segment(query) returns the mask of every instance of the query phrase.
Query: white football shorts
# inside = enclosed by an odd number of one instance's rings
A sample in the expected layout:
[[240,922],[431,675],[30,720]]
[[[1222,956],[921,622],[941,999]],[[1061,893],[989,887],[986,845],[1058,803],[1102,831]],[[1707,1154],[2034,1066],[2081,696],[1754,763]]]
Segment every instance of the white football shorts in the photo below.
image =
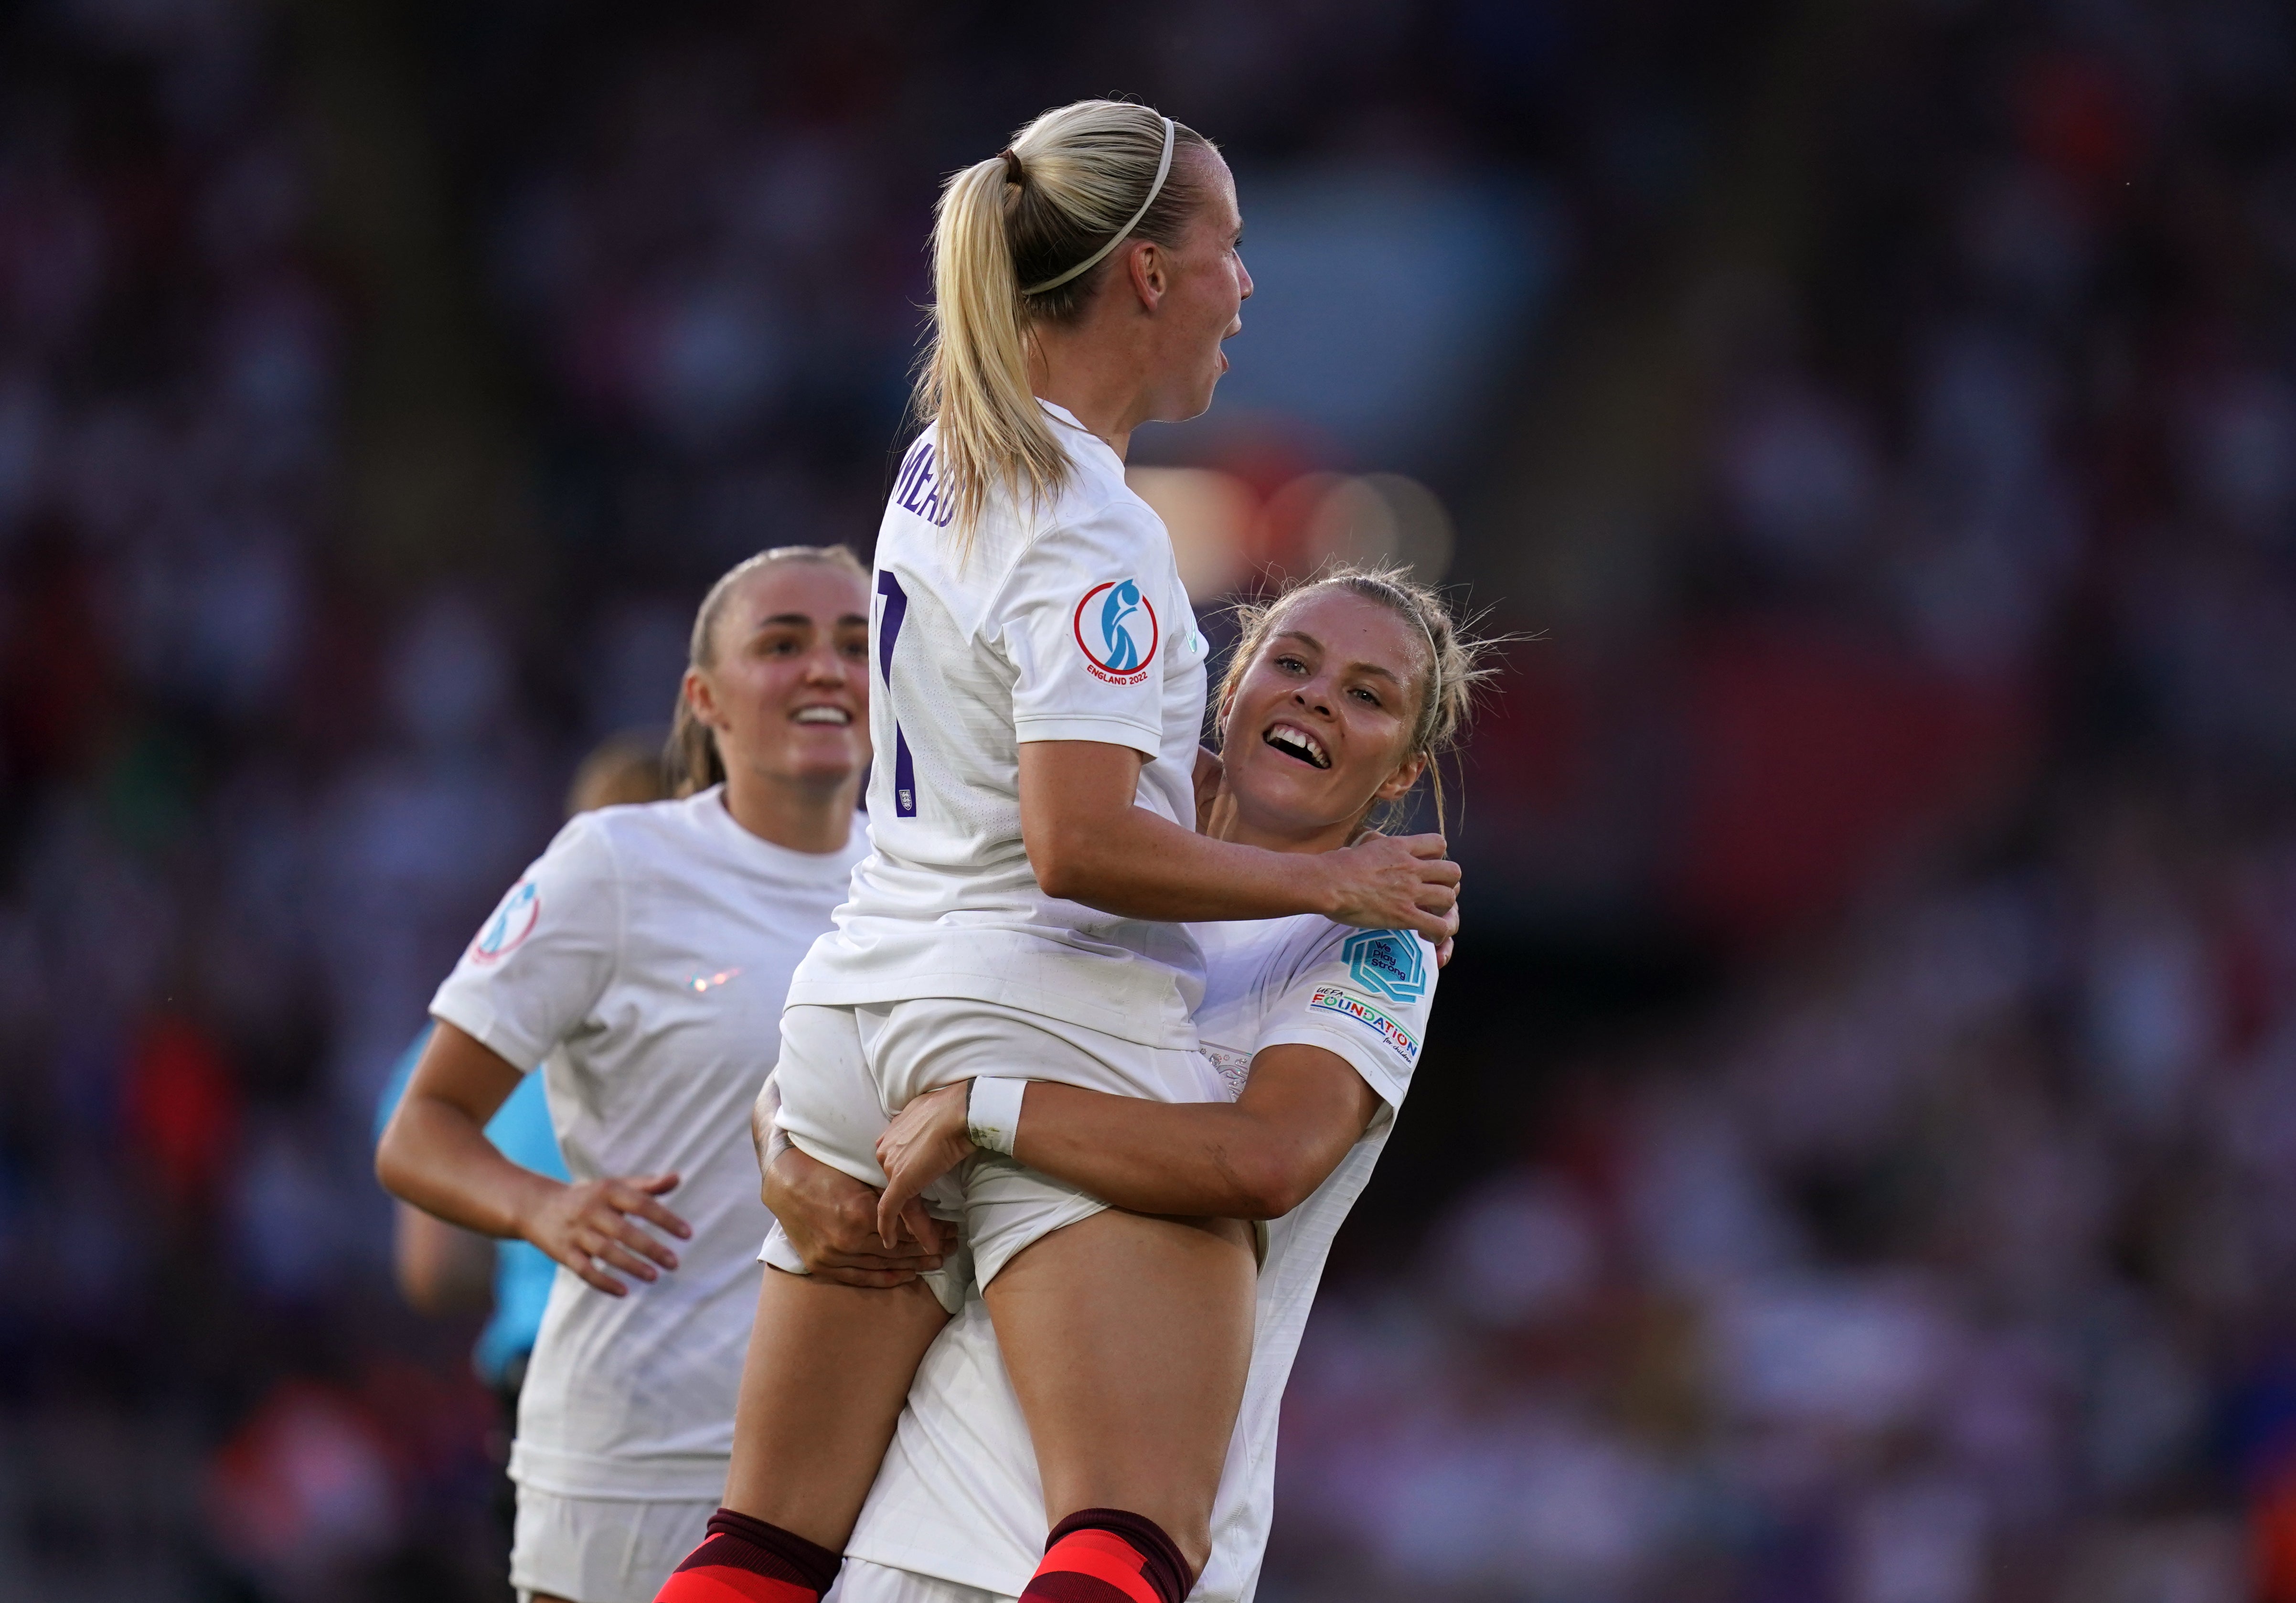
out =
[[[784,1009],[776,1081],[781,1098],[780,1125],[806,1154],[875,1188],[886,1183],[873,1147],[893,1114],[923,1090],[980,1076],[1044,1080],[1165,1102],[1225,1101],[1226,1090],[1215,1066],[1203,1053],[1141,1044],[1045,1015],[981,1001],[955,999],[922,999],[892,1003],[841,1007],[800,1005]],[[1047,1234],[1102,1211],[1105,1204],[1001,1155],[982,1153],[928,1190],[924,1201],[934,1217],[959,1220],[977,1282],[985,1287],[1018,1252]],[[787,1268],[769,1240],[766,1261]],[[941,1296],[952,1312],[962,1303],[959,1297]],[[780,1253],[794,1262],[784,1240]]]
[[716,1500],[653,1500],[561,1496],[521,1484],[517,1488],[510,1578],[522,1603],[537,1594],[577,1603],[651,1603],[669,1574],[707,1535],[707,1522],[718,1507]]
[[875,1564],[865,1559],[847,1558],[837,1582],[824,1599],[824,1603],[1018,1603],[1011,1597],[953,1582]]

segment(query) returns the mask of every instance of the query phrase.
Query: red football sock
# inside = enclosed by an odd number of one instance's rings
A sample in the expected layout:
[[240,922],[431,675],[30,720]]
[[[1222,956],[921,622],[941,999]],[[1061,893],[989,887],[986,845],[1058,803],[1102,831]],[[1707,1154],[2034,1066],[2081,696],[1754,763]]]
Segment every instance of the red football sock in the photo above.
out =
[[1079,1511],[1064,1519],[1049,1533],[1046,1555],[1021,1597],[1020,1603],[1183,1603],[1194,1581],[1178,1548],[1160,1527],[1143,1516],[1118,1509],[1096,1508]]
[[721,1508],[708,1521],[706,1539],[680,1565],[658,1592],[655,1603],[816,1603],[835,1581],[842,1556],[762,1520]]

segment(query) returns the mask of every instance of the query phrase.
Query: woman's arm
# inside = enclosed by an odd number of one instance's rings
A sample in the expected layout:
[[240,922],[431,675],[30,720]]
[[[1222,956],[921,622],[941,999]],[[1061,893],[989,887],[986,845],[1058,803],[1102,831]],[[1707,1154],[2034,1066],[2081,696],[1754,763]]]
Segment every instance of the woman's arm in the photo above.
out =
[[1269,1048],[1256,1056],[1244,1092],[1234,1104],[1160,1104],[1047,1081],[1031,1083],[1024,1097],[1013,1155],[1021,1162],[1131,1212],[1269,1220],[1289,1213],[1321,1185],[1369,1126],[1382,1104],[1375,1092],[1345,1059],[1319,1047],[1288,1043]]
[[1168,921],[1258,919],[1314,912],[1357,927],[1411,929],[1441,947],[1453,933],[1459,868],[1444,859],[1442,836],[1374,837],[1339,851],[1290,855],[1221,842],[1187,831],[1135,803],[1144,754],[1128,746],[1088,741],[1040,741],[1019,746],[1019,784],[1023,846],[1045,892],[1126,917]]
[[[1013,1154],[1018,1160],[1128,1211],[1160,1214],[1268,1220],[1292,1211],[1328,1177],[1376,1115],[1381,1099],[1357,1071],[1338,1055],[1317,1047],[1284,1043],[1256,1056],[1245,1090],[1234,1104],[1163,1104],[1042,1081],[1028,1084]],[[878,1205],[881,1222],[974,1148],[965,1137],[968,1081],[914,1098],[879,1140],[878,1155],[890,1182]]]
[[654,1199],[677,1186],[676,1174],[612,1178],[569,1184],[529,1171],[505,1158],[485,1136],[484,1126],[520,1082],[521,1071],[470,1035],[443,1020],[439,1022],[377,1149],[376,1175],[387,1191],[442,1220],[483,1235],[526,1239],[601,1291],[620,1296],[628,1289],[594,1261],[649,1281],[677,1263],[676,1253],[627,1217],[636,1214],[681,1239],[692,1234],[684,1221]]

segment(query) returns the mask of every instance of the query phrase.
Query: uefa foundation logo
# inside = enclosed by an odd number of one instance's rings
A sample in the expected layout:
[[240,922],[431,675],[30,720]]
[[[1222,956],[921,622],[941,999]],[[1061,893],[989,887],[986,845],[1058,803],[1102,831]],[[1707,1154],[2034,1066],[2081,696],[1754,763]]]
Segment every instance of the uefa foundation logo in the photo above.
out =
[[1354,1020],[1376,1034],[1407,1064],[1415,1063],[1421,1049],[1418,1037],[1372,1001],[1336,984],[1317,986],[1309,1003],[1310,1013],[1329,1012]]
[[538,919],[539,905],[538,889],[529,881],[520,884],[509,893],[475,940],[469,953],[473,960],[487,965],[499,960],[521,945],[532,931]]
[[1144,681],[1159,644],[1158,624],[1153,610],[1134,579],[1100,583],[1086,592],[1078,604],[1072,620],[1076,639],[1093,675],[1112,684],[1132,686]]
[[1423,995],[1427,988],[1424,965],[1417,938],[1407,931],[1358,931],[1344,941],[1341,956],[1349,962],[1350,976],[1358,984],[1396,1004],[1409,1004]]

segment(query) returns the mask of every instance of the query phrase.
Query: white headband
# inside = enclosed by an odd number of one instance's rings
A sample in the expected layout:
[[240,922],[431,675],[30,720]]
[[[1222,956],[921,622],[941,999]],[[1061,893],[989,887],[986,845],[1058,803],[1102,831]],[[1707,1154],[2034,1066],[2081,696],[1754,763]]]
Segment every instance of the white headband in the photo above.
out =
[[1056,276],[1021,291],[1023,295],[1033,296],[1058,287],[1097,265],[1128,237],[1156,200],[1168,176],[1174,154],[1175,126],[1172,118],[1163,116],[1164,141],[1157,175],[1140,207],[1115,234],[1093,254]]

